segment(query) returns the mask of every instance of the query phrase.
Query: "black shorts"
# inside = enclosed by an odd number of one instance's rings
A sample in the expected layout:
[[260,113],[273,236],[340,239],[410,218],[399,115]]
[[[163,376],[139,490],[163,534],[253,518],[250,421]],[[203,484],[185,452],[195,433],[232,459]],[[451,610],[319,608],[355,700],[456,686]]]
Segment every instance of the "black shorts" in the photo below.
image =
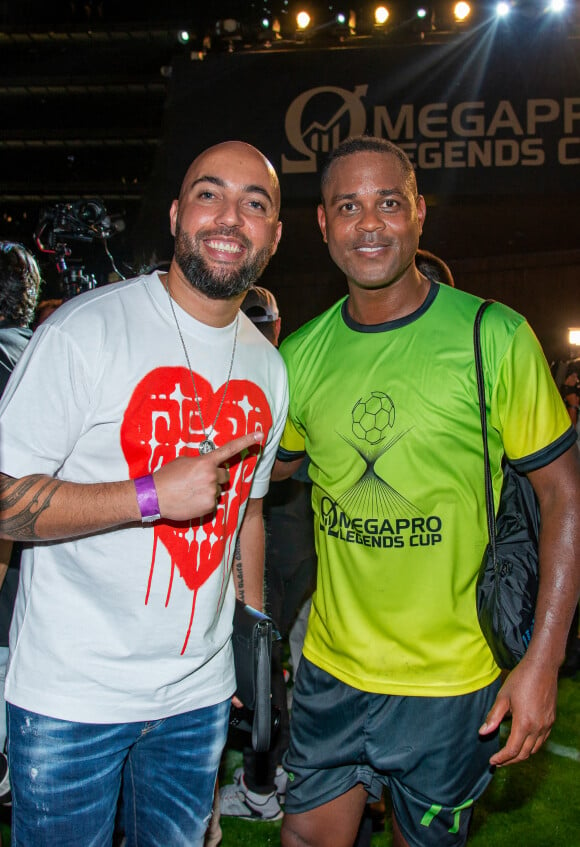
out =
[[414,697],[374,694],[354,689],[302,658],[293,695],[290,746],[284,758],[284,766],[289,774],[286,798],[286,812],[296,814],[314,809],[334,799],[360,783],[368,791],[370,800],[378,800],[385,785],[389,789],[396,818],[404,836],[412,847],[458,847],[465,843],[473,805],[487,787],[492,775],[489,759],[499,748],[499,735],[480,737],[478,731],[500,688],[500,678],[482,690],[465,695],[448,697]]

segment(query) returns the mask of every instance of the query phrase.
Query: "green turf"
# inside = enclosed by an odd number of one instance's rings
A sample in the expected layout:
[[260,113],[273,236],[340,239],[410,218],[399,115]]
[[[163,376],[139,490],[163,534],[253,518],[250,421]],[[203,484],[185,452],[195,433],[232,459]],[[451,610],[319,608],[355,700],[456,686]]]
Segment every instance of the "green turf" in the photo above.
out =
[[[526,762],[498,770],[488,790],[475,809],[468,847],[561,847],[580,847],[580,760],[557,755],[548,748],[542,750]],[[559,684],[558,718],[549,740],[562,754],[561,746],[572,755],[580,750],[580,672],[573,679],[562,679]],[[280,823],[245,822],[229,818],[222,820],[223,838],[222,847],[266,847],[279,844]],[[372,847],[392,847],[390,828],[387,823],[386,832],[373,834]],[[239,756],[231,751],[227,756],[226,769],[230,772],[239,762]]]

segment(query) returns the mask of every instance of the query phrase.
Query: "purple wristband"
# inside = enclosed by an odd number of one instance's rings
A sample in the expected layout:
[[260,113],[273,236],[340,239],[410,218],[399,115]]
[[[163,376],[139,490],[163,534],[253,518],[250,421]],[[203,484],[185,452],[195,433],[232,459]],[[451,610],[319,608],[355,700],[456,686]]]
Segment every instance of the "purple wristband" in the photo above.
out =
[[150,474],[134,479],[138,505],[140,510],[143,523],[149,523],[161,519],[160,511],[156,489],[153,476]]

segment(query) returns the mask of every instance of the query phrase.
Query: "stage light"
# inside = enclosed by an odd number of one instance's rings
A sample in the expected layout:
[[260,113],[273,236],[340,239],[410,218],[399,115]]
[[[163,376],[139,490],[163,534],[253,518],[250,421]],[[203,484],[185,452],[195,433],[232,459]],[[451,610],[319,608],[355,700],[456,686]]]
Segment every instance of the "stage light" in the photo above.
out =
[[469,4],[465,0],[461,0],[455,4],[453,12],[454,16],[456,22],[461,23],[467,20],[471,13],[471,8]]
[[280,23],[278,19],[264,16],[260,22],[260,28],[257,34],[257,40],[259,44],[263,45],[267,48],[271,47],[273,43],[281,38],[280,29]]
[[180,30],[177,36],[178,40],[181,44],[185,44],[189,43],[191,37],[189,31],[185,30]]
[[240,23],[236,20],[232,18],[223,19],[221,23],[224,34],[231,37],[239,33],[241,28]]
[[340,11],[336,13],[334,24],[330,29],[330,33],[341,40],[345,40],[345,37],[356,35],[356,13],[352,10],[347,13],[346,11]]
[[311,22],[311,17],[307,11],[300,11],[296,17],[296,21],[298,30],[303,31],[307,29]]
[[426,34],[436,30],[434,15],[432,10],[425,6],[417,6],[415,9],[414,19],[411,26],[411,31],[417,34],[422,41],[424,39]]
[[580,347],[580,328],[570,327],[568,331],[569,339],[569,344],[571,348]]
[[223,18],[215,22],[215,26],[214,33],[215,39],[214,43],[218,46],[218,49],[226,49],[231,53],[240,46],[243,40],[242,27],[241,22],[233,18]]
[[500,0],[496,6],[496,13],[497,17],[502,18],[506,17],[510,12],[510,5],[504,0]]
[[390,15],[388,8],[385,6],[377,6],[374,12],[374,16],[375,26],[384,26],[387,22]]
[[565,0],[551,0],[548,7],[549,11],[557,14],[561,13],[565,10],[566,6]]

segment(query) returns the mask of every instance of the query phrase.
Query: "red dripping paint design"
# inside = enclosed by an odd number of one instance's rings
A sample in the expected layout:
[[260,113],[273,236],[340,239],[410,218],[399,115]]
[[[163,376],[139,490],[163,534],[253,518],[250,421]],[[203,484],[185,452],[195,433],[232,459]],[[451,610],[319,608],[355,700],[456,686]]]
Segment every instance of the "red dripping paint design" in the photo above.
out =
[[[156,471],[165,464],[183,455],[199,456],[197,446],[204,438],[189,371],[181,367],[166,367],[153,370],[136,386],[123,418],[121,430],[121,444],[131,479]],[[199,589],[218,568],[222,567],[221,582],[223,591],[229,576],[228,570],[240,508],[248,498],[258,455],[257,451],[245,452],[230,462],[230,484],[224,489],[217,511],[211,515],[188,522],[161,521],[153,527],[154,539],[145,603],[149,603],[149,593],[160,542],[170,555],[171,566],[167,585],[166,606],[169,602],[176,571],[192,594],[191,614],[187,624],[181,654],[186,650],[195,613],[195,605]],[[268,436],[272,423],[270,408],[262,389],[251,381],[231,379],[229,384],[223,406],[212,437],[218,447],[248,432],[260,430]],[[225,385],[218,387],[215,392],[203,377],[194,373],[204,421],[214,421]]]

